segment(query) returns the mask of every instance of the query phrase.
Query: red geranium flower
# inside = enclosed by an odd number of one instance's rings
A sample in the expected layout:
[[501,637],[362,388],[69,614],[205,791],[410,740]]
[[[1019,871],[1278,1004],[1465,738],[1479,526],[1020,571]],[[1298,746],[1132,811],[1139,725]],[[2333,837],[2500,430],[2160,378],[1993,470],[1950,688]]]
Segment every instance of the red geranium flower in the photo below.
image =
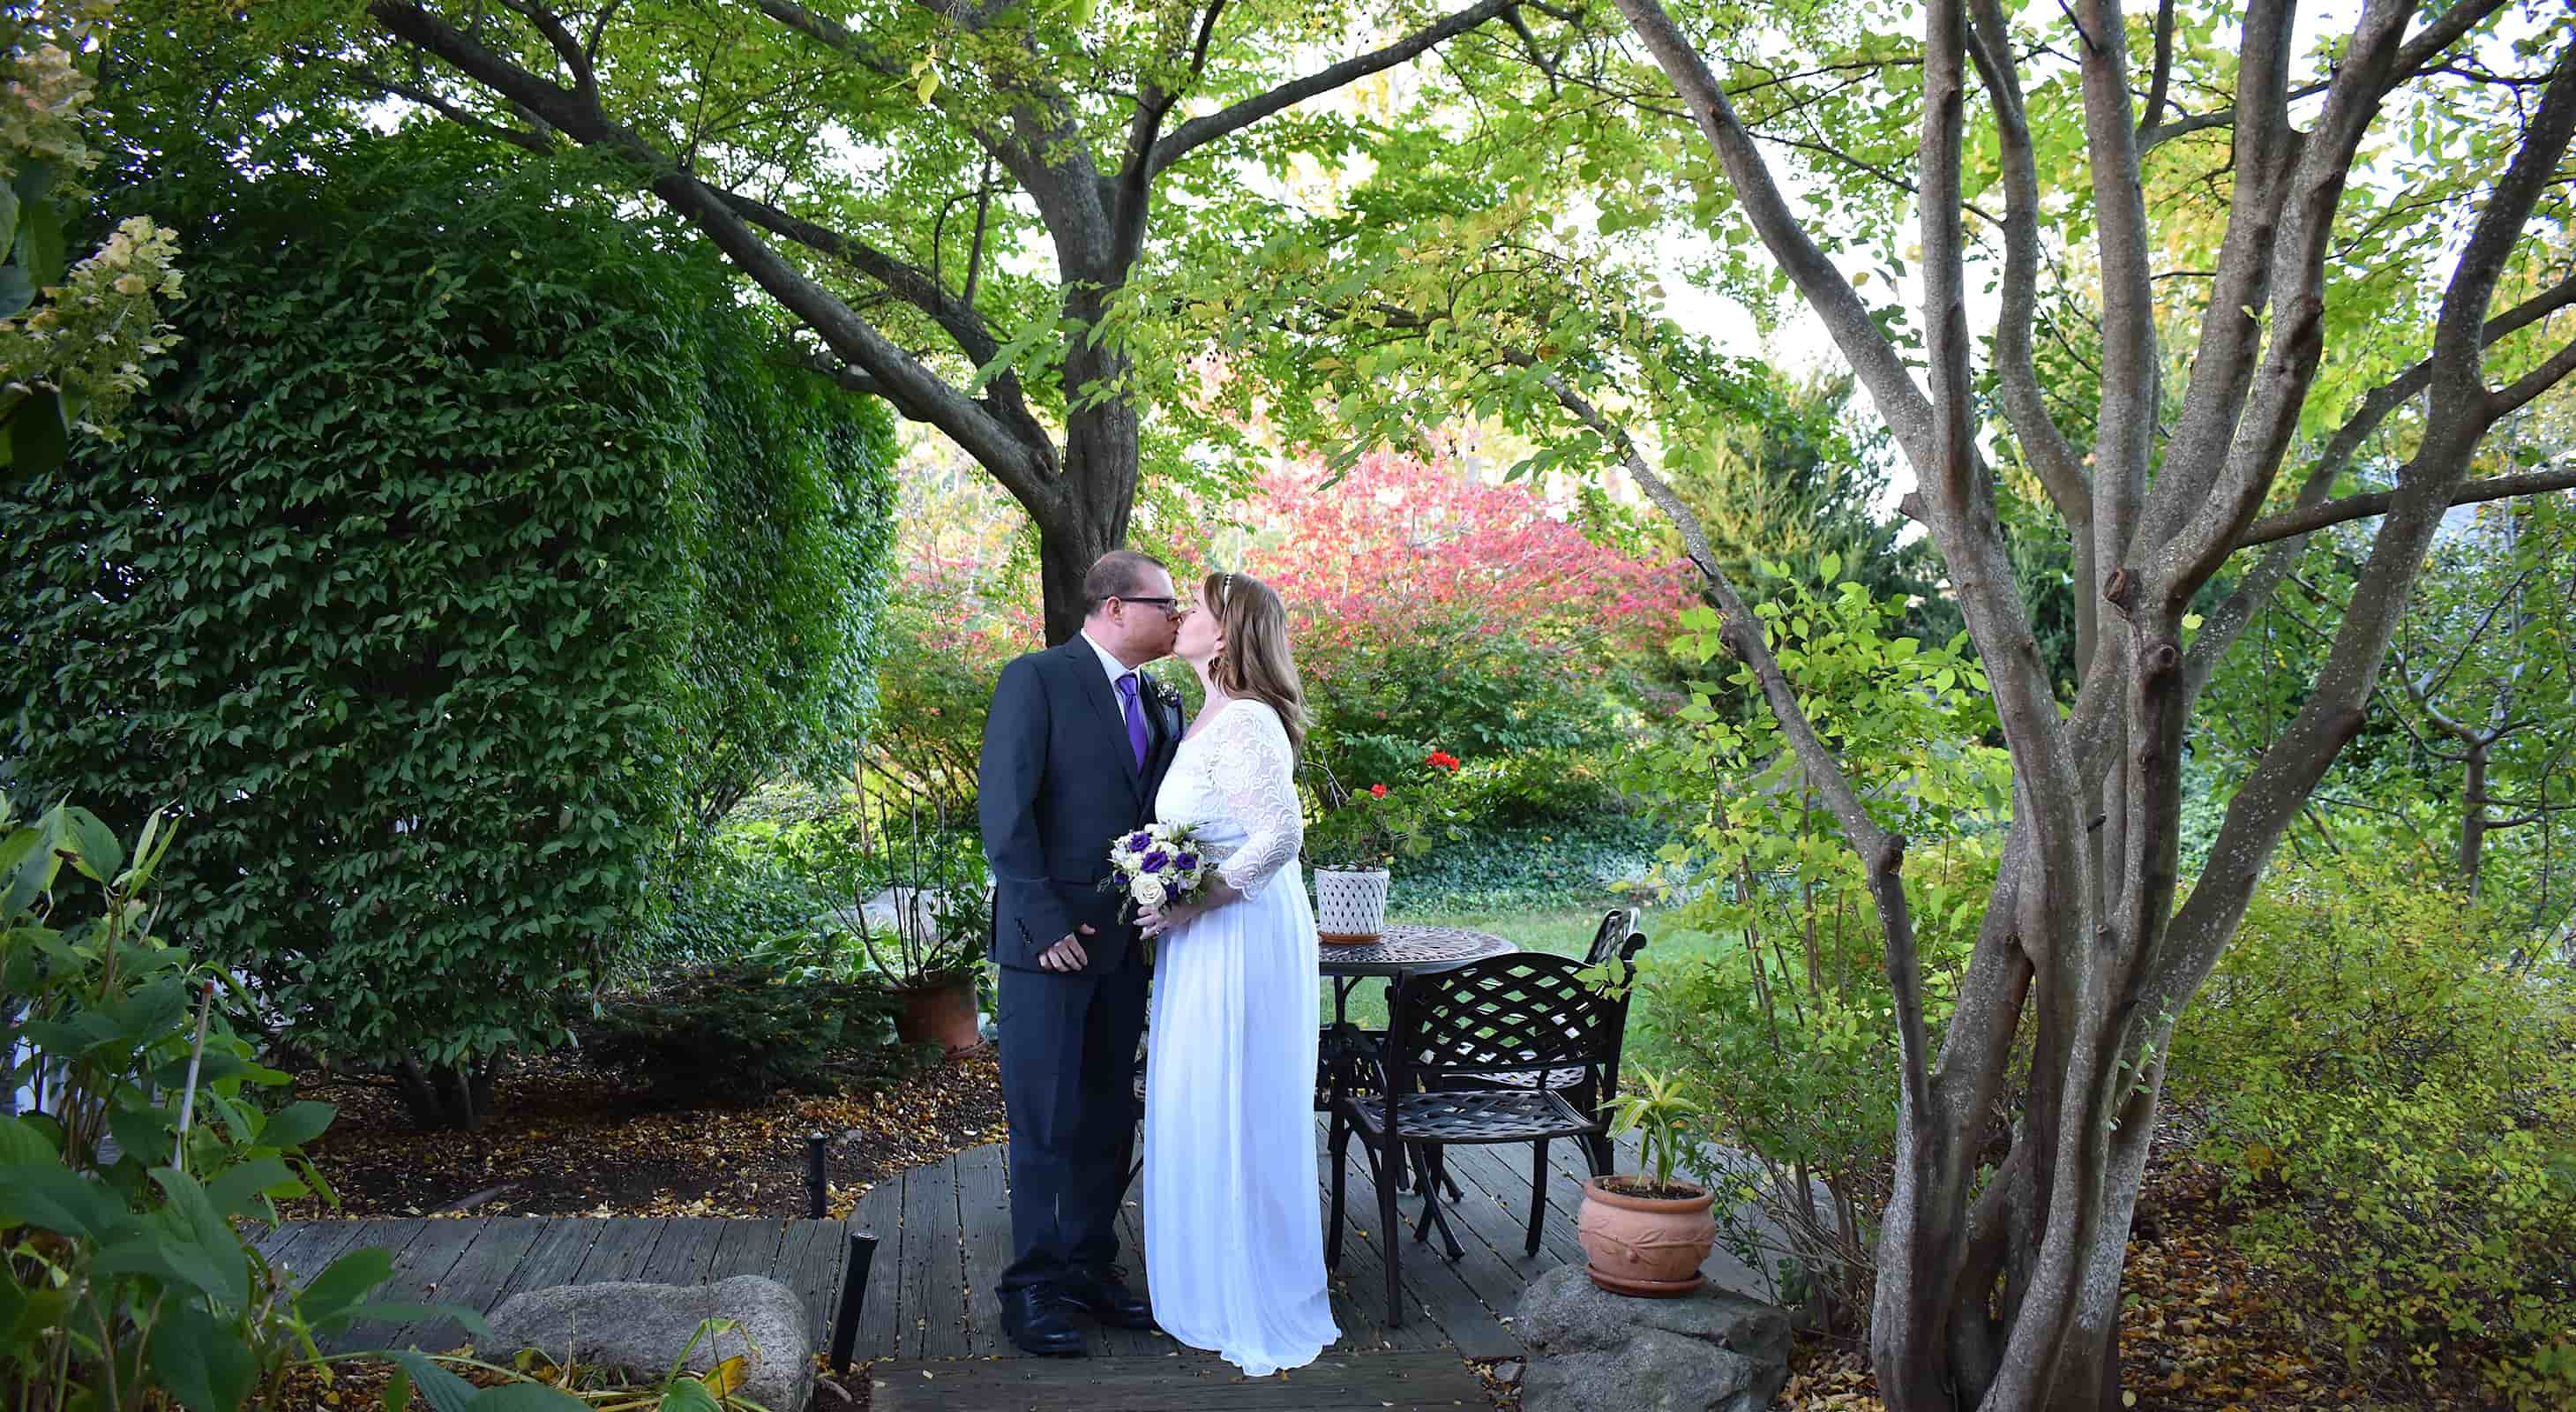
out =
[[1459,768],[1460,762],[1457,758],[1441,750],[1435,750],[1426,758],[1426,764],[1434,768],[1453,771]]
[[1384,798],[1389,792],[1387,786],[1381,783],[1372,785],[1369,791],[1373,797]]

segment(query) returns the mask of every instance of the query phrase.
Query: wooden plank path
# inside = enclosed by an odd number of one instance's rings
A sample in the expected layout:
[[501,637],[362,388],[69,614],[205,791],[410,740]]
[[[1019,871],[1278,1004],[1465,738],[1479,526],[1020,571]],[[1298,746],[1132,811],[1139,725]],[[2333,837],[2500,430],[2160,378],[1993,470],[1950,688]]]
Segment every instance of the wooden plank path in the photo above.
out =
[[1330,1350],[1313,1364],[1272,1378],[1248,1379],[1230,1365],[1210,1356],[1092,1360],[1018,1359],[884,1365],[874,1370],[872,1396],[876,1412],[1210,1412],[1379,1412],[1383,1409],[1424,1412],[1492,1406],[1479,1380],[1452,1351],[1350,1354]]
[[[859,1360],[1001,1360],[1015,1370],[976,1377],[1096,1384],[1109,1360],[1158,1360],[1159,1372],[1136,1371],[1136,1408],[1188,1405],[1147,1396],[1152,1377],[1200,1388],[1205,1364],[1159,1333],[1093,1329],[1093,1360],[1023,1360],[1001,1334],[990,1289],[1009,1256],[1006,1149],[989,1144],[892,1176],[862,1197],[850,1222],[775,1219],[514,1217],[292,1222],[258,1238],[264,1252],[305,1279],[348,1250],[373,1245],[395,1252],[395,1275],[381,1300],[457,1303],[488,1312],[519,1291],[560,1284],[628,1280],[691,1285],[746,1272],[771,1275],[798,1293],[823,1347],[837,1303],[850,1231],[873,1231],[879,1237],[854,1353]],[[1329,1277],[1331,1309],[1344,1335],[1334,1354],[1439,1355],[1447,1360],[1517,1356],[1522,1348],[1507,1324],[1520,1290],[1538,1274],[1583,1259],[1574,1231],[1583,1164],[1576,1143],[1551,1144],[1547,1223],[1538,1255],[1523,1254],[1530,1188],[1528,1145],[1451,1149],[1448,1166],[1463,1195],[1448,1209],[1465,1254],[1454,1263],[1411,1236],[1420,1198],[1403,1196],[1399,1231],[1378,1231],[1374,1191],[1357,1144],[1352,1145],[1342,1261]],[[466,1341],[456,1325],[412,1323],[348,1329],[324,1341],[327,1351],[413,1346],[440,1351]],[[1148,1297],[1140,1251],[1140,1190],[1131,1188],[1122,1216],[1122,1264]],[[1385,1323],[1384,1250],[1389,1240],[1403,1241],[1400,1275],[1406,1318],[1401,1328]],[[1399,1360],[1365,1371],[1351,1387],[1379,1390],[1358,1405],[1411,1405],[1386,1382],[1414,1363]],[[899,1378],[901,1407],[1024,1405],[994,1388],[990,1403],[918,1400],[930,1394]],[[1707,1266],[1711,1279],[1758,1292],[1744,1269],[1720,1250]],[[1322,1170],[1317,1209],[1323,1215],[1331,1174]]]

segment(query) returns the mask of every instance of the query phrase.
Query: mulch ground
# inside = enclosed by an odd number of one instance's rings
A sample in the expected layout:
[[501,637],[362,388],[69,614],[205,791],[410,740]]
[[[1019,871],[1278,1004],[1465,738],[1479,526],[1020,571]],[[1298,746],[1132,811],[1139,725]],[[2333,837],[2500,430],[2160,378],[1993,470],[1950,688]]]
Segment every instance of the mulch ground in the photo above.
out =
[[[808,1133],[826,1134],[832,1214],[847,1215],[860,1195],[887,1175],[1004,1136],[997,1066],[989,1046],[915,1071],[875,1093],[825,1096],[785,1095],[751,1106],[671,1109],[646,1090],[560,1054],[526,1063],[498,1081],[494,1116],[478,1131],[425,1132],[415,1127],[391,1089],[359,1080],[305,1080],[297,1093],[340,1106],[331,1130],[307,1151],[336,1190],[342,1217],[536,1215],[790,1217],[806,1215],[805,1142]],[[317,1197],[287,1204],[290,1218],[333,1214]]]

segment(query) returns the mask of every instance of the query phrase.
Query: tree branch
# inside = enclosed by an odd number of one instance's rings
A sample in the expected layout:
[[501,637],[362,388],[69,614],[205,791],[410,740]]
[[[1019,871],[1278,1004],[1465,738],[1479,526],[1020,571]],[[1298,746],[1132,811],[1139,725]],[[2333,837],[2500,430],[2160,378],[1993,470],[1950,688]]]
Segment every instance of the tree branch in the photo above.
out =
[[[2241,548],[2307,534],[2334,524],[2387,514],[2401,491],[2383,490],[2359,494],[2267,518],[2250,527],[2237,544]],[[2459,483],[2448,494],[2447,507],[2576,488],[2576,460],[2566,465],[2552,470],[2471,480]]]
[[1480,0],[1475,4],[1368,54],[1360,55],[1237,102],[1217,112],[1188,121],[1155,142],[1144,168],[1144,179],[1148,181],[1197,148],[1311,98],[1334,91],[1355,80],[1408,61],[1452,37],[1475,28],[1512,7],[1520,0]]
[[580,145],[605,150],[637,165],[655,195],[705,233],[739,267],[842,358],[878,383],[882,394],[908,417],[938,426],[1031,510],[1053,506],[1061,496],[1052,442],[1028,439],[992,409],[947,383],[830,292],[798,271],[765,243],[721,193],[699,181],[633,131],[607,118],[594,97],[560,87],[510,62],[412,0],[371,0],[366,13],[385,32],[524,108]]

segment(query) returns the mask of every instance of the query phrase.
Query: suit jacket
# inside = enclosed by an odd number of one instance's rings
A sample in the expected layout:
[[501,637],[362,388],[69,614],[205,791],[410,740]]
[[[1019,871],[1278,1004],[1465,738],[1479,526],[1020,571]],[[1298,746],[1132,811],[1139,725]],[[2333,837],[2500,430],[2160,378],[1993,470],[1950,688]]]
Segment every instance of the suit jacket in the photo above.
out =
[[979,815],[985,853],[995,880],[993,957],[1003,966],[1035,970],[1041,953],[1085,923],[1097,934],[1083,938],[1088,974],[1114,971],[1136,939],[1134,928],[1118,923],[1120,894],[1100,890],[1113,838],[1152,819],[1154,799],[1185,728],[1180,704],[1147,680],[1141,696],[1154,742],[1141,769],[1136,762],[1120,704],[1094,648],[1078,635],[1058,647],[1022,656],[1004,667],[988,715],[979,772]]

